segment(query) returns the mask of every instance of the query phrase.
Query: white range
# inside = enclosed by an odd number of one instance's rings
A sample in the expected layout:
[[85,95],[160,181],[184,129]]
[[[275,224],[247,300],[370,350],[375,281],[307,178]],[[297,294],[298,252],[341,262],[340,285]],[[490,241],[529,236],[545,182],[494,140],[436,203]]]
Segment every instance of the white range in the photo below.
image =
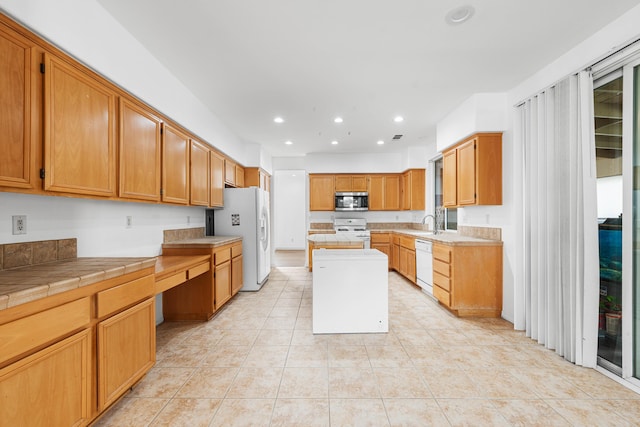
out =
[[346,236],[358,239],[364,241],[364,249],[370,249],[370,232],[367,228],[367,224],[366,219],[360,218],[336,218],[334,221],[334,230],[338,236]]

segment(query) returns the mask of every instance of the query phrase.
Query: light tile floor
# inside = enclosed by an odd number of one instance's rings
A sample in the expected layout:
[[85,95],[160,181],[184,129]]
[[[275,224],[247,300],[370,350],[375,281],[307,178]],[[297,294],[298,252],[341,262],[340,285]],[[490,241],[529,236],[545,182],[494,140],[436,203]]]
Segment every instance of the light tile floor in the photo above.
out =
[[427,426],[617,426],[640,425],[640,396],[594,370],[577,367],[514,330],[511,324],[501,319],[457,319],[396,273],[389,273],[390,332],[386,334],[313,335],[311,327],[311,274],[301,267],[275,267],[266,285],[258,293],[240,293],[207,323],[164,323],[157,328],[157,364],[137,386],[98,421],[97,426]]

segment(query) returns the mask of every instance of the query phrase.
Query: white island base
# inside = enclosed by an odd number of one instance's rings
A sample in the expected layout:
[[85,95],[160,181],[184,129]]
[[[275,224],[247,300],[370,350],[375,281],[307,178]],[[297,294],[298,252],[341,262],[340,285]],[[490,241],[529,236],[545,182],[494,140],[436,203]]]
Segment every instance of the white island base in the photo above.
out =
[[313,251],[313,269],[312,320],[314,334],[331,333],[388,333],[388,259],[385,254],[375,249],[317,249]]

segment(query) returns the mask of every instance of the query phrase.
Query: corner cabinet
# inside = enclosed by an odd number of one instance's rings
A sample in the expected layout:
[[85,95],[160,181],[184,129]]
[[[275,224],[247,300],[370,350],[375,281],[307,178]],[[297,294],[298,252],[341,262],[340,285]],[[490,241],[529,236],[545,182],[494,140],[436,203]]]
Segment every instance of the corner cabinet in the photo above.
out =
[[310,211],[333,211],[335,208],[335,179],[334,175],[320,174],[310,174],[309,177],[310,205]]
[[44,158],[45,190],[99,196],[116,196],[116,109],[117,97],[115,93],[89,74],[50,54],[44,55]]
[[502,137],[501,133],[479,133],[460,143],[443,153],[443,207],[450,207],[476,205],[502,205]]
[[500,317],[502,308],[502,245],[458,245],[452,246],[433,243],[433,295],[440,303],[456,315],[462,317],[466,316],[481,317]]

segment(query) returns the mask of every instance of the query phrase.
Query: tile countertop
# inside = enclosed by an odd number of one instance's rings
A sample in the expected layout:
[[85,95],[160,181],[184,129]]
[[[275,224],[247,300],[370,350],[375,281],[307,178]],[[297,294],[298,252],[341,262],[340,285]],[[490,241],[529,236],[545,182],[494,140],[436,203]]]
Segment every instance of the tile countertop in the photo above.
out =
[[500,240],[492,240],[460,235],[459,233],[447,232],[442,232],[438,234],[418,230],[404,229],[391,229],[381,230],[371,230],[371,233],[388,233],[392,232],[398,234],[402,234],[424,240],[445,244],[451,246],[477,246],[481,245],[494,246],[502,246],[503,242]]
[[78,288],[154,266],[156,262],[156,257],[132,258],[109,258],[77,258],[64,260],[0,271],[0,310]]
[[165,243],[161,246],[164,248],[191,248],[195,246],[202,247],[208,247],[213,248],[237,242],[242,241],[242,237],[238,236],[208,236],[204,237],[191,239],[180,240],[169,243]]
[[307,236],[307,240],[314,243],[321,243],[324,245],[361,245],[363,241],[361,238],[354,237],[337,234],[315,234]]

